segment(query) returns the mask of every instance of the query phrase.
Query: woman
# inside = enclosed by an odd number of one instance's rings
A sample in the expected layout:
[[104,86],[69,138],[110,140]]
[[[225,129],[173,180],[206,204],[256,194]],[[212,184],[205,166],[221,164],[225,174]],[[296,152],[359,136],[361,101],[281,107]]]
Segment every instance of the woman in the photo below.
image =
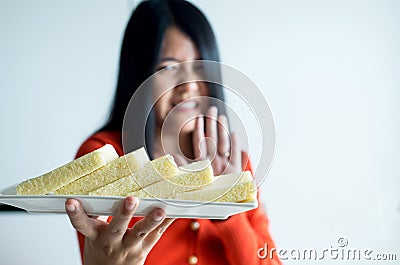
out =
[[[278,259],[260,259],[257,255],[258,249],[268,244],[269,249],[275,246],[269,234],[267,217],[261,208],[232,216],[225,221],[181,219],[173,220],[165,218],[165,212],[161,209],[156,209],[144,218],[131,218],[139,202],[134,197],[126,197],[119,210],[109,223],[87,217],[78,201],[70,199],[66,203],[66,209],[72,223],[79,233],[80,245],[84,264],[281,264]],[[170,73],[178,70],[181,65],[176,63],[201,59],[219,61],[219,57],[215,37],[207,20],[201,12],[191,4],[182,0],[143,1],[133,13],[127,25],[121,51],[118,82],[117,89],[110,117],[105,126],[87,140],[78,151],[78,157],[100,147],[106,143],[112,144],[120,155],[124,153],[121,133],[126,109],[133,94],[142,83],[157,70],[164,69],[155,79],[155,83],[169,80]],[[224,100],[222,90],[203,82],[192,81],[179,84],[171,90],[156,85],[152,94],[155,100],[154,110],[150,114],[146,128],[146,148],[152,158],[161,157],[166,151],[173,155],[180,165],[192,160],[201,160],[207,157],[213,157],[212,165],[215,175],[251,169],[245,154],[243,159],[234,135],[230,139],[226,129],[228,125],[223,106],[208,106],[210,102],[199,102],[198,98],[207,97]],[[134,149],[142,146],[143,139],[138,141],[130,144],[129,148]],[[171,123],[167,124],[167,116],[172,113]],[[202,114],[206,108],[208,118],[204,119]],[[178,136],[177,144],[169,144]]]

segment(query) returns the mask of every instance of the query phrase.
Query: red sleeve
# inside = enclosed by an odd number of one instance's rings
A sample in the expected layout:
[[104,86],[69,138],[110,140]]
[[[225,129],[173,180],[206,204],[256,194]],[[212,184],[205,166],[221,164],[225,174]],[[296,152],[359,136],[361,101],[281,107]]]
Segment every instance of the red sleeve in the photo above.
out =
[[[225,221],[221,222],[214,222],[221,234],[221,238],[225,247],[228,251],[226,253],[230,264],[235,265],[261,264],[276,265],[281,264],[279,259],[275,254],[271,260],[268,256],[264,259],[258,257],[258,249],[268,247],[265,251],[268,251],[276,247],[269,233],[269,222],[266,214],[259,200],[259,192],[257,198],[259,202],[259,206],[255,209],[250,211],[232,216]],[[242,157],[243,170],[248,170],[253,173],[253,171],[247,154],[243,152]]]
[[245,171],[250,171],[253,176],[253,174],[252,166],[248,155],[246,152],[243,152],[241,153],[242,157],[242,169]]
[[106,144],[110,144],[114,146],[115,149],[120,156],[123,155],[122,141],[121,137],[121,133],[108,131],[103,131],[105,132],[100,132],[95,134],[90,137],[82,144],[77,153],[75,158],[76,158],[80,157],[97,149],[100,148]]

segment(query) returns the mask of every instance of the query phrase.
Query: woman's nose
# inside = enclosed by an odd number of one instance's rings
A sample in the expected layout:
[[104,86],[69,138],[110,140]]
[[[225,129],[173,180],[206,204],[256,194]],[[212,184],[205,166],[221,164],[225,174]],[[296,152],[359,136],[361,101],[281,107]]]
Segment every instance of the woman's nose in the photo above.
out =
[[197,81],[186,81],[188,82],[184,82],[175,87],[176,92],[183,93],[187,93],[189,94],[193,92],[198,91],[199,87],[199,85]]
[[193,63],[186,63],[180,65],[176,76],[176,80],[175,91],[179,93],[185,93],[190,95],[194,92],[196,92],[200,89],[200,85],[199,81],[202,80],[201,76],[200,76],[198,71],[195,69],[197,69]]

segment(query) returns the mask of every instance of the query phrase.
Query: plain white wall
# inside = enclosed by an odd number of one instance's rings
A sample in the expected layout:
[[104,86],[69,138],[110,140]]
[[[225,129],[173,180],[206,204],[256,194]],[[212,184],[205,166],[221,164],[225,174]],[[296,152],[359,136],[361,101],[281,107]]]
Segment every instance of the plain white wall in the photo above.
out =
[[[262,187],[262,198],[266,205],[271,224],[271,232],[279,248],[310,248],[321,249],[336,245],[339,237],[345,237],[353,248],[371,248],[377,253],[396,253],[400,260],[400,197],[399,188],[400,126],[400,79],[398,73],[400,69],[400,4],[397,0],[263,1],[237,4],[227,0],[213,1],[194,1],[207,15],[215,29],[220,46],[223,61],[241,70],[250,76],[263,92],[273,112],[276,126],[277,140],[276,156],[269,175]],[[126,1],[22,1],[2,1],[0,5],[0,87],[2,94],[0,107],[1,137],[3,146],[1,187],[35,176],[72,159],[80,143],[104,121],[115,85],[116,71],[122,31],[134,2]],[[63,257],[57,264],[72,264],[78,260],[78,252],[71,243],[74,239],[72,230],[65,216],[0,214],[0,232],[3,239],[0,244],[0,255],[13,264],[37,263],[53,265],[55,257]],[[30,252],[26,247],[39,241],[52,257],[47,259],[35,251]],[[372,264],[366,261],[334,261],[327,259],[322,264]],[[21,228],[21,217],[28,223],[34,223],[36,232],[27,226]],[[287,260],[286,265],[316,262]],[[51,233],[58,233],[63,240],[56,242]],[[72,255],[64,257],[65,250]]]
[[[342,237],[348,240],[349,248],[371,248],[376,253],[395,253],[400,260],[400,194],[397,190],[400,186],[399,162],[400,152],[400,94],[399,90],[400,80],[398,73],[400,68],[400,2],[394,1],[272,1],[250,1],[246,4],[234,5],[229,1],[215,1],[212,9],[203,1],[196,1],[212,19],[222,49],[223,61],[239,68],[250,76],[265,94],[274,115],[277,135],[277,148],[274,163],[267,180],[263,185],[263,195],[271,222],[271,230],[279,248],[314,248],[318,250],[338,246],[337,240]],[[322,264],[370,264],[371,261],[336,261],[325,259]],[[297,261],[288,259],[285,264],[315,263],[315,261]]]
[[[400,195],[398,191],[400,180],[398,170],[400,151],[400,141],[398,136],[400,131],[399,53],[400,41],[400,3],[396,1],[252,1],[245,5],[233,5],[226,1],[218,1],[208,10],[206,2],[198,1],[212,18],[222,48],[224,62],[238,67],[248,74],[263,91],[274,114],[277,134],[277,147],[275,160],[267,180],[263,185],[263,195],[271,221],[271,231],[279,247],[289,249],[338,247],[338,238],[345,237],[352,248],[371,248],[376,253],[395,253],[400,260]],[[326,259],[323,264],[370,263],[366,261],[334,261]],[[304,261],[286,260],[286,264],[308,263]]]

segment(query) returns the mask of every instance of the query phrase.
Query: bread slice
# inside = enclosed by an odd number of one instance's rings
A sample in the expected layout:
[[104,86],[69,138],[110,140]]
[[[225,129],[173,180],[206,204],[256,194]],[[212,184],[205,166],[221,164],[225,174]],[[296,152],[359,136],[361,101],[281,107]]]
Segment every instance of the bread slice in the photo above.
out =
[[167,155],[156,159],[146,164],[145,166],[128,176],[117,180],[111,183],[89,193],[89,195],[98,196],[126,196],[126,195],[165,178],[169,178],[177,173],[178,167],[174,161],[173,157],[171,155]]
[[213,171],[210,160],[205,160],[188,164],[179,168],[179,173],[176,175],[171,177],[152,184],[142,189],[132,193],[133,196],[140,198],[161,198],[168,199],[175,198],[176,194],[183,193],[181,192],[197,189],[205,185],[210,183],[214,180]]
[[94,151],[72,161],[56,169],[41,176],[27,180],[18,185],[16,189],[18,195],[44,195],[54,191],[96,170],[115,159],[119,157],[113,146],[107,143],[106,145]]
[[247,202],[251,200],[256,198],[257,191],[255,182],[250,172],[246,170],[245,172],[223,175],[215,177],[214,182],[199,189],[187,192],[184,192],[176,195],[175,199],[202,201],[239,202]]
[[106,185],[119,179],[127,176],[141,168],[150,161],[150,160],[144,148],[141,148],[130,153],[120,157],[108,163],[104,166],[89,174],[67,185],[62,187],[53,193],[59,195],[64,194],[86,195],[90,192]]

